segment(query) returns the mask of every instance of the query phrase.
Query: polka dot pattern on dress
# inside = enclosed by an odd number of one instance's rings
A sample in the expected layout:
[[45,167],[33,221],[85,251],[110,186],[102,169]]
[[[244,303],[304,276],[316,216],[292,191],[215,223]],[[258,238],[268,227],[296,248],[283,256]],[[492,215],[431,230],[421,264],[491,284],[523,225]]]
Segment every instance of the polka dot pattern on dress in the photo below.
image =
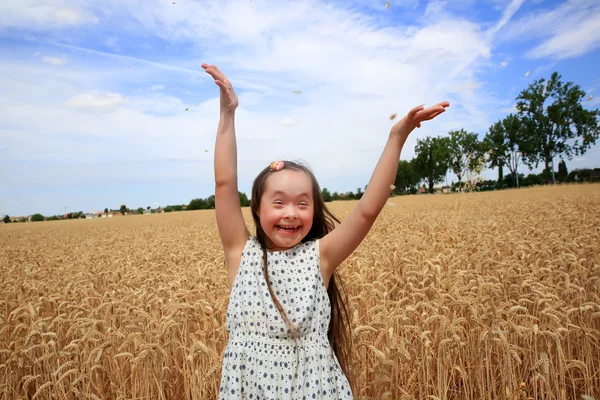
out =
[[263,253],[257,238],[250,237],[243,251],[240,265],[230,296],[227,312],[227,327],[229,338],[223,360],[219,399],[286,399],[353,399],[349,384],[329,343],[327,335],[331,314],[330,303],[320,270],[318,240],[301,243],[288,250],[267,253],[268,271],[272,289],[297,333],[294,338],[276,307],[269,293],[263,271]]

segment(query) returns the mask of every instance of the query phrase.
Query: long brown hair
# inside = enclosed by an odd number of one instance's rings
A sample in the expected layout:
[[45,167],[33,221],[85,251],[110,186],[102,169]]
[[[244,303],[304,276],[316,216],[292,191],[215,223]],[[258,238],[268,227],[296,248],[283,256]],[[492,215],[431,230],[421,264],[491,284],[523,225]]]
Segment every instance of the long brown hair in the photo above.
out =
[[[336,270],[330,279],[327,291],[331,306],[331,317],[328,329],[328,339],[341,367],[349,382],[353,393],[355,392],[355,377],[351,363],[352,340],[349,313],[346,303],[346,293],[343,283]],[[303,243],[308,241],[322,238],[336,227],[334,222],[341,223],[329,210],[325,205],[318,182],[310,169],[300,163],[289,161],[283,161],[285,169],[301,171],[307,174],[311,180],[314,203],[314,210],[312,227],[306,236],[302,239]],[[266,167],[255,179],[253,185],[250,205],[256,229],[256,237],[263,250],[263,270],[269,292],[280,314],[288,327],[288,332],[294,336],[295,332],[282,306],[274,295],[268,275],[266,245],[266,234],[262,228],[258,214],[263,193],[265,189],[267,180],[271,173],[270,167]]]

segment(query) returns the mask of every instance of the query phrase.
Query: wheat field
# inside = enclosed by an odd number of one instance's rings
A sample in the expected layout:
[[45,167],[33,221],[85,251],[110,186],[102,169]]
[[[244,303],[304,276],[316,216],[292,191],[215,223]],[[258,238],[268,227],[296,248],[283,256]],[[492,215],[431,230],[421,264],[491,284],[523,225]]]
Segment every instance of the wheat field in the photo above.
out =
[[[577,185],[467,194],[406,196],[391,198],[367,238],[339,269],[347,289],[352,321],[355,363],[360,399],[573,399],[600,396],[600,185]],[[0,225],[0,399],[214,399],[218,393],[221,357],[226,344],[225,314],[228,301],[227,277],[213,210],[90,220]],[[329,205],[338,218],[346,217],[356,202],[339,202]],[[252,226],[249,210],[244,210],[248,225]]]

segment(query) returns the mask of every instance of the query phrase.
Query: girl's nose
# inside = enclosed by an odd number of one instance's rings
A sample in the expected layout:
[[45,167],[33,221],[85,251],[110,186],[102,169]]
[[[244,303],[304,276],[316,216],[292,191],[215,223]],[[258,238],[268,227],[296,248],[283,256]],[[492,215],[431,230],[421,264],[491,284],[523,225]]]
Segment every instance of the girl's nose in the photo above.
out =
[[291,207],[293,208],[288,208],[288,210],[286,212],[286,217],[288,218],[295,219],[297,218],[297,214],[295,208]]

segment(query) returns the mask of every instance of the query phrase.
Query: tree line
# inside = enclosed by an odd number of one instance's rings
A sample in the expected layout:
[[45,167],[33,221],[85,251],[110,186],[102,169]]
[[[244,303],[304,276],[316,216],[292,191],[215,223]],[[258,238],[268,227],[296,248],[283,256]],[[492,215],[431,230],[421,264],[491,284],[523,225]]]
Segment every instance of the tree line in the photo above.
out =
[[[554,161],[559,158],[559,173],[566,180],[566,160],[582,155],[595,143],[599,136],[598,117],[600,113],[598,109],[588,110],[583,107],[583,102],[591,100],[581,88],[571,82],[564,83],[555,71],[548,80],[539,79],[520,92],[516,99],[516,113],[512,113],[491,125],[483,139],[479,140],[478,134],[469,132],[463,129],[450,131],[446,137],[427,137],[416,141],[415,156],[411,161],[400,161],[395,185],[403,193],[410,193],[422,181],[431,194],[435,184],[442,182],[449,171],[457,177],[459,191],[465,183],[474,184],[470,178],[477,177],[485,167],[498,169],[497,187],[502,188],[506,184],[502,174],[507,167],[513,180],[511,186],[520,187],[521,166],[526,166],[531,170],[538,167],[541,162],[544,166],[540,183],[556,183]],[[483,183],[480,177],[477,184]]]

